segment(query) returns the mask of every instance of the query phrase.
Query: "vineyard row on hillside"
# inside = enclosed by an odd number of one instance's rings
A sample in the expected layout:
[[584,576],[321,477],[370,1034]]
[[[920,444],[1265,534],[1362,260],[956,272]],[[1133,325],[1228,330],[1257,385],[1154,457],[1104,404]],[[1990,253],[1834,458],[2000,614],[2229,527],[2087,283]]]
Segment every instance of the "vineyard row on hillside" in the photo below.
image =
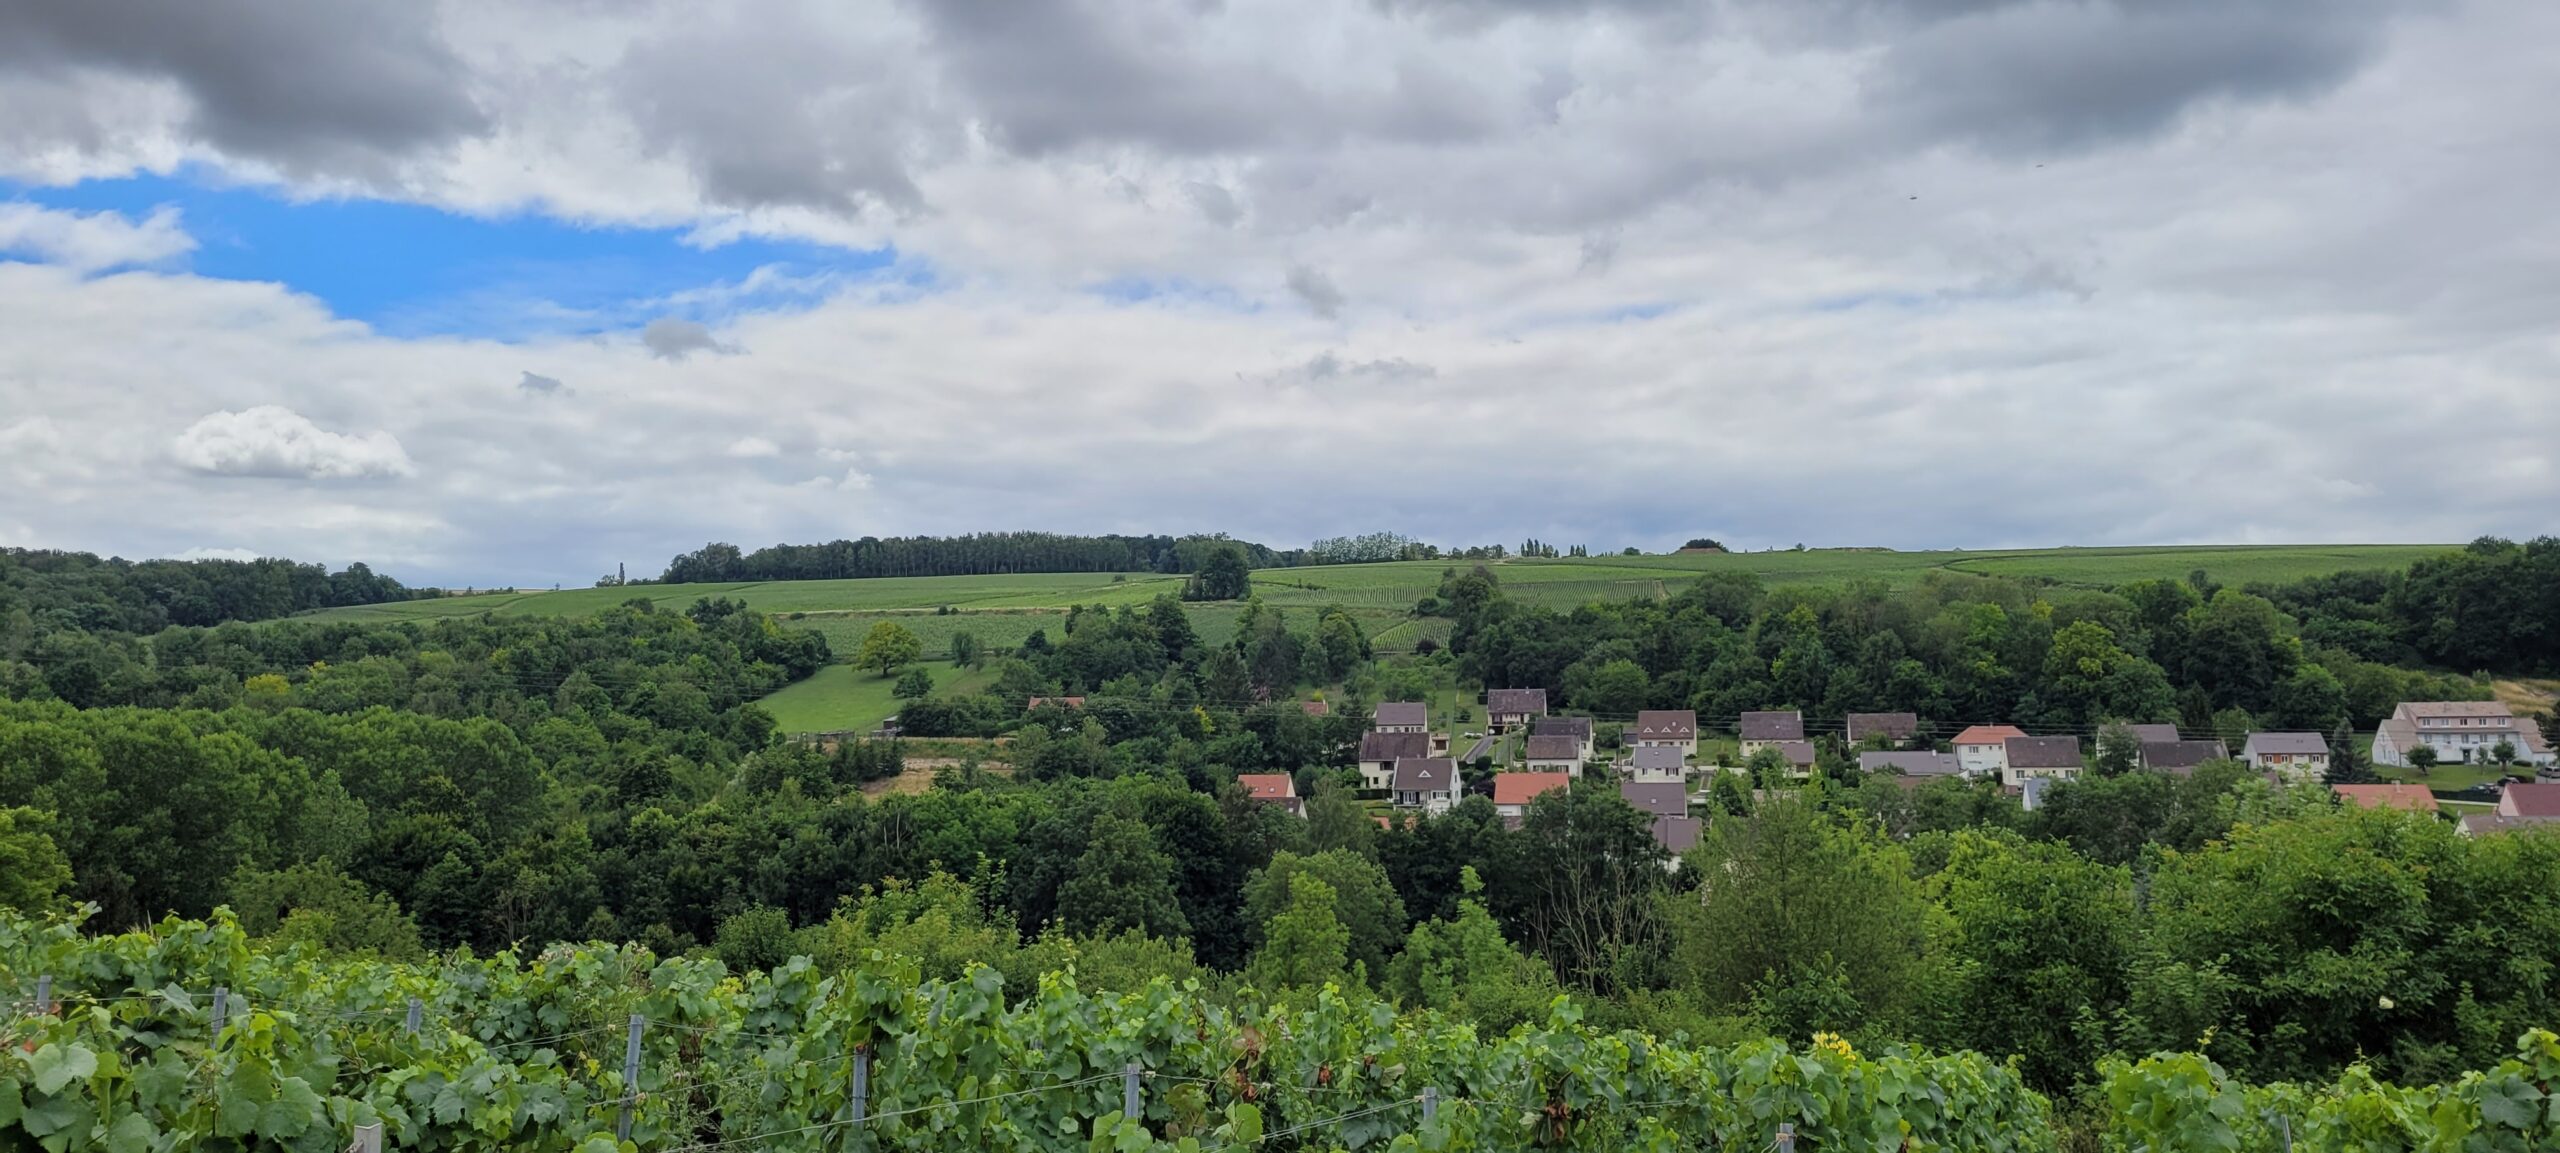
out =
[[[118,1153],[205,1148],[336,1150],[356,1125],[382,1124],[387,1148],[435,1150],[1081,1150],[1375,1148],[1431,1150],[1763,1148],[1784,1122],[1807,1150],[2046,1150],[2058,1147],[2051,1107],[2005,1066],[1973,1054],[1857,1053],[1838,1039],[1701,1048],[1588,1028],[1565,999],[1543,1024],[1496,1038],[1326,992],[1296,1004],[1225,1008],[1162,980],[1124,996],[1087,995],[1064,973],[1013,999],[990,969],[953,983],[923,981],[898,957],[832,976],[799,959],[771,973],[732,975],[714,961],[660,960],[636,947],[589,946],[416,966],[262,952],[231,922],[166,921],[146,933],[86,938],[72,924],[0,919],[0,987],[13,1009],[0,1050],[0,1144]],[[2449,1086],[2394,1088],[2351,1072],[2335,1087],[2239,1087],[2199,1057],[2165,1056],[2108,1070],[2109,1142],[2126,1150],[2318,1148],[2484,1150],[2551,1148],[2560,1038],[2536,1031],[2517,1060]],[[868,1085],[856,1105],[856,1060]]]

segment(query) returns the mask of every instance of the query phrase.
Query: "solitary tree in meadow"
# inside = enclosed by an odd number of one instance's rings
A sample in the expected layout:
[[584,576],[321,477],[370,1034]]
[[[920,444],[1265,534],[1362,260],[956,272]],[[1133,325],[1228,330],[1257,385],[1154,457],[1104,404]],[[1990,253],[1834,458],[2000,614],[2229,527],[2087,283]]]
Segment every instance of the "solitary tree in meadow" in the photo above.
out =
[[874,625],[862,642],[855,661],[859,667],[878,669],[884,678],[897,668],[918,660],[922,654],[922,643],[913,633],[895,622],[883,621]]

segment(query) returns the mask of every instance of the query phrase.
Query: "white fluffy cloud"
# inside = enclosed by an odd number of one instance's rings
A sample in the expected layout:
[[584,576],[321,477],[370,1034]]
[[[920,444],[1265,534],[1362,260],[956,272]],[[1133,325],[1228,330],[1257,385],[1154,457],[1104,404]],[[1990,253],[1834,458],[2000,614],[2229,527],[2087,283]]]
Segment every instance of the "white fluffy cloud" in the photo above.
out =
[[199,419],[178,436],[171,446],[172,459],[186,468],[213,475],[321,479],[348,479],[407,476],[416,470],[394,435],[378,430],[358,436],[325,431],[297,412],[273,405],[261,405],[238,412],[216,412]]
[[50,209],[24,203],[0,203],[0,255],[12,254],[88,273],[123,266],[156,264],[193,251],[196,243],[181,226],[177,209],[164,206],[138,222],[112,210],[87,213]]
[[[642,332],[501,341],[384,338],[281,288],[151,271],[186,250],[176,218],[24,216],[26,264],[0,264],[1,340],[0,453],[1,523],[65,545],[143,554],[213,540],[269,553],[374,559],[455,584],[575,579],[701,544],[1032,526],[1072,531],[1229,531],[1279,542],[1386,528],[1442,540],[1930,546],[2219,540],[2442,540],[2543,531],[2560,488],[2560,235],[2545,190],[2560,185],[2558,7],[2536,0],[2342,0],[2315,19],[2275,0],[1730,0],[1703,6],[1636,0],[1303,0],[861,3],[527,5],[451,0],[424,19],[272,21],[223,37],[17,8],[0,14],[0,172],[43,181],[191,164],[294,194],[364,193],[461,209],[690,230],[698,243],[767,235],[896,252],[894,275],[814,284],[769,313],[712,292],[668,295]],[[273,485],[249,502],[207,472],[403,482]],[[279,76],[323,95],[273,106]]]

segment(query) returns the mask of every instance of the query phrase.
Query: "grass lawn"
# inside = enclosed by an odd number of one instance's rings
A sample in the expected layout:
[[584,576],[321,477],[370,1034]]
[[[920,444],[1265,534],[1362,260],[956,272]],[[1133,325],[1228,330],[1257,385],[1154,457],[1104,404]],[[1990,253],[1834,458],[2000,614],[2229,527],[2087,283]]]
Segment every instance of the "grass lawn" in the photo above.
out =
[[[784,733],[823,732],[870,729],[897,712],[902,703],[891,693],[896,677],[883,678],[875,671],[841,664],[825,666],[812,675],[757,701],[777,718]],[[992,669],[962,670],[946,662],[927,662],[922,665],[933,673],[937,693],[972,693],[993,684]]]

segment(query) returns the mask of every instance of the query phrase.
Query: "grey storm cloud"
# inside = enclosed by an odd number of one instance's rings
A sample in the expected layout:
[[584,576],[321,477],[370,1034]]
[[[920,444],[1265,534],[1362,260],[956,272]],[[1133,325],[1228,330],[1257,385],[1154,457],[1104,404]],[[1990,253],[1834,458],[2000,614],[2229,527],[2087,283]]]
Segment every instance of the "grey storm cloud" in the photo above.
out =
[[486,131],[490,121],[470,95],[467,71],[436,33],[432,6],[400,0],[215,5],[179,0],[85,0],[79,3],[10,0],[0,4],[0,62],[23,73],[53,75],[90,70],[175,82],[191,103],[190,125],[204,141],[231,153],[306,171],[376,168],[381,160],[419,147],[445,144]]
[[679,360],[696,351],[724,352],[729,350],[717,340],[705,324],[675,317],[661,317],[650,322],[643,330],[640,338],[652,355],[664,359]]
[[2389,7],[2361,0],[2321,5],[2316,13],[2279,0],[2118,0],[2102,3],[1994,3],[1944,0],[1923,7],[1947,18],[1928,21],[1894,38],[1866,95],[1871,109],[1921,125],[1935,135],[1970,139],[2001,148],[2069,148],[2155,132],[2197,101],[2215,98],[2255,99],[2296,96],[2326,88],[2348,78],[2377,49]]
[[1347,299],[1326,273],[1318,269],[1302,264],[1291,268],[1286,277],[1286,284],[1289,290],[1317,315],[1327,319],[1337,318]]
[[1242,219],[1243,210],[1232,193],[1221,185],[1195,181],[1184,185],[1184,193],[1205,218],[1222,227],[1232,227]]
[[517,386],[526,393],[536,395],[553,395],[565,392],[565,384],[559,378],[522,370]]

